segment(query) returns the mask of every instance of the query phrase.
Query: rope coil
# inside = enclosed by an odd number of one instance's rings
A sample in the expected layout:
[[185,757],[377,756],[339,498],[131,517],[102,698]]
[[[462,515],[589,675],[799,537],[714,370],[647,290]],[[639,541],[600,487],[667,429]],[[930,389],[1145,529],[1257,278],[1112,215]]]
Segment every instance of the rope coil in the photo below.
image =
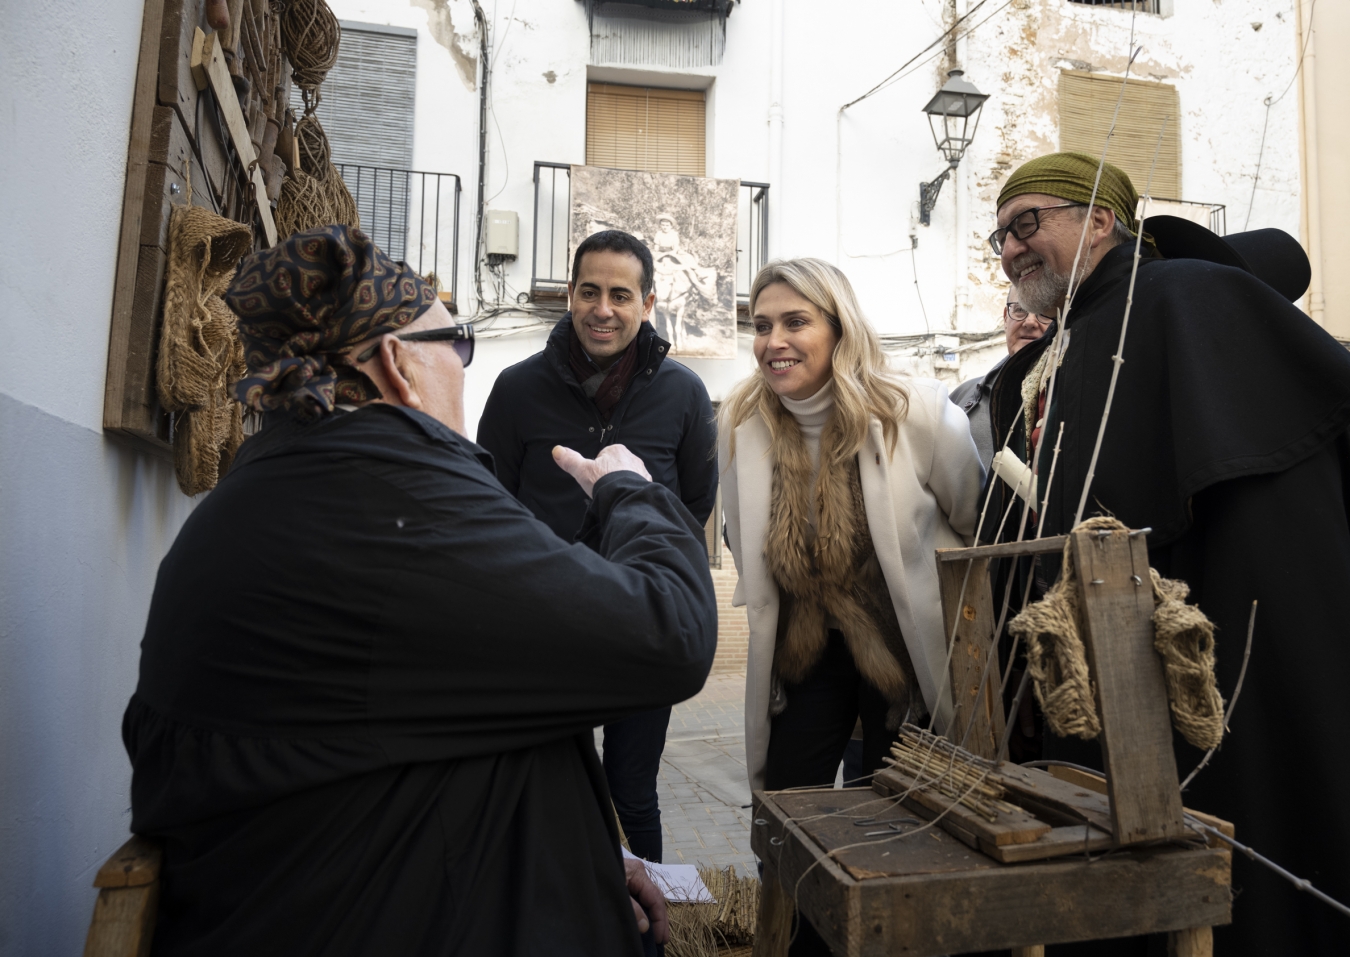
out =
[[338,20],[324,0],[288,0],[280,21],[281,38],[288,59],[292,67],[292,80],[301,88],[307,117],[314,112],[320,99],[318,89],[336,62],[340,46],[341,30]]
[[296,123],[295,136],[300,156],[300,168],[292,171],[283,183],[275,217],[279,237],[284,238],[301,231],[328,225],[345,225],[360,228],[360,219],[356,204],[340,174],[332,163],[330,144],[317,116],[307,115]]

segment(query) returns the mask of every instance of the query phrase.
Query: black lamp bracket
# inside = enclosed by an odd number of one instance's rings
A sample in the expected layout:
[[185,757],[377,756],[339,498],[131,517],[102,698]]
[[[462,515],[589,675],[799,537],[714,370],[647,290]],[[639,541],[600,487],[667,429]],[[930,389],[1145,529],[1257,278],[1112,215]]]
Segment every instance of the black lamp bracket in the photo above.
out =
[[944,170],[931,182],[920,182],[920,223],[926,226],[931,225],[931,215],[943,184],[949,177],[959,163],[959,159],[950,162],[948,168]]

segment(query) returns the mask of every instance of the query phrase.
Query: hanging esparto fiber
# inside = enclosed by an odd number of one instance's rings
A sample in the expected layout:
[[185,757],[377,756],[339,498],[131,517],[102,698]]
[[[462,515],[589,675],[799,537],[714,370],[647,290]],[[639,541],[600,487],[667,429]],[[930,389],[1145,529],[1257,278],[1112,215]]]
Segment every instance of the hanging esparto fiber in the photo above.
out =
[[157,387],[162,407],[176,415],[173,443],[176,475],[181,490],[190,496],[213,488],[242,442],[242,409],[228,391],[245,370],[236,318],[221,297],[240,259],[252,249],[253,237],[249,227],[196,206],[175,205],[170,216],[165,302],[157,365]]
[[[1100,723],[1078,623],[1080,590],[1070,552],[1071,543],[1066,542],[1060,578],[1043,599],[1030,605],[1009,623],[1009,632],[1026,643],[1029,673],[1049,729],[1058,736],[1091,739],[1100,734]],[[1153,601],[1154,648],[1162,658],[1173,724],[1190,744],[1202,749],[1217,747],[1223,735],[1223,703],[1216,684],[1213,625],[1198,607],[1184,603],[1190,588],[1183,582],[1166,579],[1150,568]],[[1112,516],[1098,516],[1085,520],[1077,529],[1114,532],[1127,530],[1125,525]]]
[[302,89],[307,115],[313,112],[318,102],[318,88],[336,62],[340,46],[341,30],[338,20],[324,0],[288,0],[280,22],[281,37],[287,58],[292,66],[292,80]]
[[[1009,633],[1025,642],[1028,670],[1036,696],[1051,732],[1060,737],[1074,736],[1087,740],[1095,738],[1101,731],[1083,643],[1078,629],[1079,585],[1070,553],[1071,543],[1066,541],[1060,577],[1043,599],[1029,605],[1008,624]],[[1097,528],[1102,518],[1091,518],[1078,527]]]
[[354,200],[340,174],[331,161],[330,148],[326,135],[317,117],[308,114],[297,122],[295,132],[300,159],[300,168],[292,171],[283,183],[275,214],[279,240],[295,233],[322,226],[335,225],[360,226],[360,217]]
[[669,903],[667,907],[670,926],[670,939],[665,948],[666,957],[729,957],[734,954],[748,954],[755,937],[755,922],[759,908],[760,882],[754,878],[737,876],[734,866],[720,869],[700,865],[697,871],[716,903]]
[[1163,658],[1166,683],[1174,726],[1192,746],[1205,750],[1219,747],[1224,731],[1223,700],[1216,686],[1214,625],[1198,607],[1184,603],[1190,588],[1185,582],[1161,578],[1156,570],[1150,569],[1155,607],[1153,618],[1156,650]]

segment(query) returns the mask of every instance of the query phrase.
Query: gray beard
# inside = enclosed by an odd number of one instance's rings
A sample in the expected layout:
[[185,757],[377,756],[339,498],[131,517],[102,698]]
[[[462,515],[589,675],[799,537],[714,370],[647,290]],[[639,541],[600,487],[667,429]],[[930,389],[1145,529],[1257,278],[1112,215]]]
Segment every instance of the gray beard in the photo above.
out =
[[1068,275],[1055,273],[1043,264],[1041,275],[1035,279],[1022,281],[1017,287],[1018,299],[1024,308],[1035,314],[1055,316],[1058,307],[1063,301],[1069,289],[1070,280]]

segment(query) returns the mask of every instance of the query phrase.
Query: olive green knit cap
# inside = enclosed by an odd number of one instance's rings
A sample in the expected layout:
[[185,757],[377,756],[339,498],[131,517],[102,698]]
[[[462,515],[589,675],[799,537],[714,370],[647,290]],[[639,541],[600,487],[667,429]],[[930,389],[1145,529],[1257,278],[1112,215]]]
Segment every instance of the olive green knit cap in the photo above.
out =
[[[996,202],[1000,209],[1008,200],[1023,194],[1043,194],[1085,204],[1091,201],[1100,160],[1086,154],[1074,152],[1061,152],[1042,156],[1024,163],[1013,172],[1004,185]],[[1111,209],[1118,220],[1134,233],[1139,197],[1129,177],[1124,171],[1110,163],[1101,163],[1102,170],[1094,205]]]

